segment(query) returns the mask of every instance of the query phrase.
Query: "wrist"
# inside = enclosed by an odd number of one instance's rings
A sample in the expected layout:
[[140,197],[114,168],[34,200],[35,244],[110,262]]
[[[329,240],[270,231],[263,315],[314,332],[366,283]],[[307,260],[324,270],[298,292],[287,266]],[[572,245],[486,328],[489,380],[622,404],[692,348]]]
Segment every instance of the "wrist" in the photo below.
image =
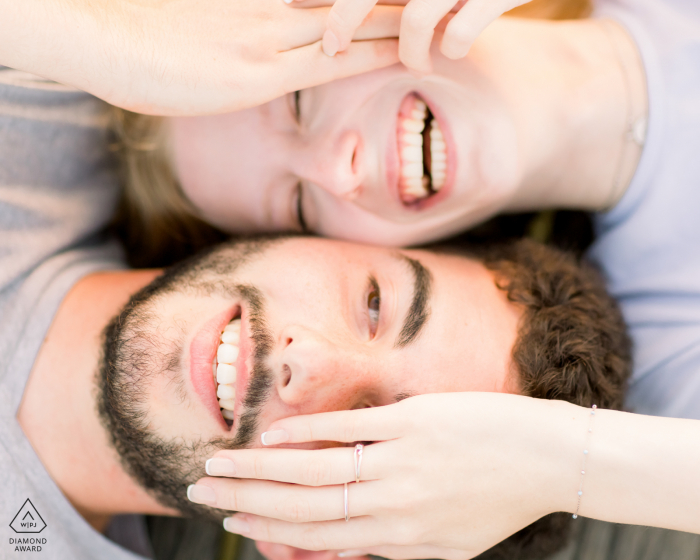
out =
[[547,403],[546,414],[542,419],[546,426],[542,435],[549,440],[544,442],[547,446],[543,454],[543,460],[546,464],[542,468],[543,482],[542,480],[543,503],[546,507],[546,513],[567,512],[572,514],[576,511],[578,495],[582,474],[583,457],[586,446],[588,425],[591,409],[581,407],[565,401],[542,401]]

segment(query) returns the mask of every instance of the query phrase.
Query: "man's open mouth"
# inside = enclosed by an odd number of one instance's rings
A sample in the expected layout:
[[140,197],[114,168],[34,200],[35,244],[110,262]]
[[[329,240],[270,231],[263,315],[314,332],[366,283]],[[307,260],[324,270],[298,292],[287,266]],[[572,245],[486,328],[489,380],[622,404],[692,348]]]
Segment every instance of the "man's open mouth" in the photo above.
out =
[[224,329],[220,337],[220,343],[212,365],[219,407],[224,420],[229,427],[233,426],[235,408],[237,369],[236,364],[239,354],[241,320],[240,316],[231,321]]
[[415,93],[410,93],[402,102],[398,117],[397,133],[400,169],[399,192],[402,202],[407,205],[412,205],[428,198],[438,192],[445,184],[447,165],[447,151],[442,129],[425,102]]

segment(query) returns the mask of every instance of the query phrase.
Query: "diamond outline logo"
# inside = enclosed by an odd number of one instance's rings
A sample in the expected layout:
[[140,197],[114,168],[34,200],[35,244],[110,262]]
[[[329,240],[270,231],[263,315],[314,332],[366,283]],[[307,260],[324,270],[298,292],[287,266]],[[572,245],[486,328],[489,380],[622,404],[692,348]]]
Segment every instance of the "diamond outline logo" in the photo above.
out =
[[[28,497],[9,525],[16,533],[33,533],[37,534],[42,532],[47,526],[45,522],[29,498]],[[17,520],[19,524],[26,523],[27,515],[36,526],[33,530],[19,530],[14,526]],[[36,530],[40,525],[42,525],[40,529]]]

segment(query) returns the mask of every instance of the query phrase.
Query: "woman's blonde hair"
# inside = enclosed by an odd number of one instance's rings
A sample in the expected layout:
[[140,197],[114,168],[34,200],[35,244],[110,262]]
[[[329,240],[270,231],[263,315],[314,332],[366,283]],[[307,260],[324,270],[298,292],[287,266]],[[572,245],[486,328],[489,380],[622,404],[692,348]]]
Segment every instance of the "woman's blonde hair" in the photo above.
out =
[[205,247],[223,240],[226,236],[201,218],[198,211],[184,194],[175,175],[166,151],[164,118],[139,114],[114,107],[112,111],[112,129],[115,136],[114,149],[118,152],[123,190],[113,226],[126,247],[130,265],[137,267],[153,267],[166,266],[184,258]]
[[[200,249],[224,239],[225,234],[204,221],[199,212],[185,196],[175,176],[167,156],[163,118],[138,114],[113,107],[112,120],[115,139],[114,146],[120,157],[123,188],[119,209],[113,225],[126,247],[132,267],[165,266],[190,255]],[[592,11],[591,0],[533,0],[506,14],[511,16],[554,20],[586,18]]]

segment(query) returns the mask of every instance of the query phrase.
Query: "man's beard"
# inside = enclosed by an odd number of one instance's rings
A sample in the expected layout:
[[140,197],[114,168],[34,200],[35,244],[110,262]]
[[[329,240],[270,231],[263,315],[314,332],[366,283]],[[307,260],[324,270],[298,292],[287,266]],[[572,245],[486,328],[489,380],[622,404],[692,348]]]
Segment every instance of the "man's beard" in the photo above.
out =
[[[175,509],[186,515],[206,516],[218,520],[225,516],[224,512],[192,503],[186,498],[186,487],[206,475],[204,468],[205,461],[219,450],[248,447],[257,431],[258,416],[272,385],[272,373],[265,364],[273,341],[263,321],[263,301],[256,287],[227,282],[240,265],[261,254],[275,240],[265,240],[226,245],[175,266],[134,295],[121,312],[113,318],[103,332],[103,347],[96,383],[96,400],[99,416],[126,472],[164,506]],[[182,438],[165,439],[149,428],[149,417],[147,388],[151,379],[161,376],[183,382],[175,373],[180,369],[181,343],[175,345],[158,334],[156,326],[161,323],[153,302],[170,293],[195,293],[202,296],[238,297],[248,302],[250,334],[254,344],[254,362],[248,389],[243,402],[244,414],[239,418],[235,438],[187,441]]]

